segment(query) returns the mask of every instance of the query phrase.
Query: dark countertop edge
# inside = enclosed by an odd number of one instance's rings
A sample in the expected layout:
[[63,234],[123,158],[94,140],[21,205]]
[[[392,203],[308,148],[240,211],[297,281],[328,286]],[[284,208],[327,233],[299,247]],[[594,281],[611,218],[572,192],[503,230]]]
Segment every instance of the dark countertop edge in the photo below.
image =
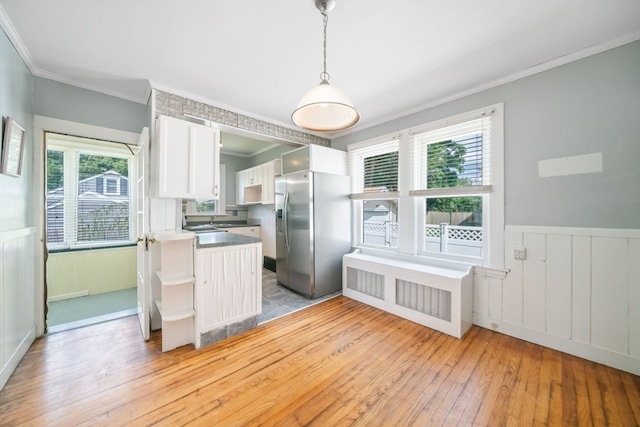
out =
[[229,241],[215,242],[200,244],[200,235],[197,235],[196,240],[196,248],[200,249],[231,246],[235,246],[251,244],[260,243],[263,241],[259,238],[248,236],[235,234],[233,238]]

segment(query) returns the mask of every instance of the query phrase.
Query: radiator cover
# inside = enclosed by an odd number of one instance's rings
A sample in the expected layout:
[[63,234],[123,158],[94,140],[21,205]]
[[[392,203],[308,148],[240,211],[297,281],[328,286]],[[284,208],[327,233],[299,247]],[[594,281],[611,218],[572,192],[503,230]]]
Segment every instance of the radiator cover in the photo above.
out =
[[343,256],[343,295],[426,326],[459,338],[465,334],[472,324],[473,285],[472,266],[463,271],[419,264],[357,253],[352,253]]

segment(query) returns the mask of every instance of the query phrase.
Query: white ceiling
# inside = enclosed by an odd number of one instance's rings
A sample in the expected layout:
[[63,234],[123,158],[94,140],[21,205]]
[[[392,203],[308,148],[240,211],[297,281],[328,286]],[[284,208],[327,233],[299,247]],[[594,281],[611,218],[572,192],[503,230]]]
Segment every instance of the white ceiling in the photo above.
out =
[[[312,0],[219,0],[215,1],[89,0],[0,0],[0,22],[35,75],[146,104],[150,83],[156,87],[209,102],[219,106],[294,128],[289,117],[303,94],[318,82],[322,66],[322,18]],[[640,0],[440,0],[337,0],[328,22],[328,69],[332,83],[343,90],[362,114],[360,123],[349,132],[364,128],[510,80],[640,38]]]

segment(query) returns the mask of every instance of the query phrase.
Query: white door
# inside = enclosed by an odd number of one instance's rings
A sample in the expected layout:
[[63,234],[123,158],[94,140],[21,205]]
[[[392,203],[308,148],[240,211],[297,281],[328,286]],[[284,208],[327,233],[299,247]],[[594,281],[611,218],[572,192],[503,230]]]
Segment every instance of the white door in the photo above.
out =
[[137,307],[140,324],[144,340],[149,340],[150,336],[150,281],[148,271],[148,255],[149,211],[149,184],[148,180],[149,174],[149,129],[145,127],[142,132],[138,143],[137,192],[137,267]]

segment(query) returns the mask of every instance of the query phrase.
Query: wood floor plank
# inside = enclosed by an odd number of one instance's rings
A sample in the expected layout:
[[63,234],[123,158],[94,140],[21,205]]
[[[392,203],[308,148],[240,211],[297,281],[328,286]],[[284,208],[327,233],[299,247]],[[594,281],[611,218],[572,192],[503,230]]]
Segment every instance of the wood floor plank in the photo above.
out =
[[362,425],[366,426],[533,425],[609,425],[638,426],[640,417],[640,379],[636,376],[475,326],[460,340],[349,299],[338,297],[270,322],[245,333],[199,350],[187,345],[162,354],[160,332],[153,332],[150,342],[142,341],[136,316],[37,339],[0,394],[0,426],[150,426],[199,425],[322,426]]

